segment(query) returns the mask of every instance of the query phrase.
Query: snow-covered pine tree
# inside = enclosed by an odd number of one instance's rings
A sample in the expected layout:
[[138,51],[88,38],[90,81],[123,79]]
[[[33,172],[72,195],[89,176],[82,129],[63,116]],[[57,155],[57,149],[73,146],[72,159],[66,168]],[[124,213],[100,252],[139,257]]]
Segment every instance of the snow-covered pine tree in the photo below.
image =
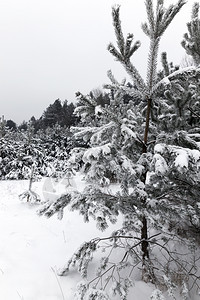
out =
[[41,179],[41,174],[40,174],[42,162],[44,157],[41,145],[38,140],[39,139],[35,139],[34,132],[34,128],[31,123],[29,121],[28,126],[26,132],[21,132],[21,136],[22,140],[20,144],[20,147],[18,151],[18,156],[16,162],[17,163],[22,166],[21,167],[21,176],[27,179],[29,179],[29,184],[28,189],[19,195],[19,200],[24,200],[31,203],[35,203],[40,202],[40,198],[38,194],[34,191],[32,186],[34,181]]
[[196,66],[200,65],[200,21],[198,17],[199,11],[199,2],[195,2],[193,6],[191,21],[187,23],[188,33],[186,33],[184,34],[184,38],[182,42],[182,45],[186,51],[188,55],[192,56],[195,64]]
[[41,130],[37,132],[36,137],[41,140],[41,146],[43,150],[44,156],[42,168],[43,175],[49,177],[57,178],[58,179],[63,177],[68,166],[67,160],[69,152],[71,148],[70,139],[71,134],[69,133],[69,129],[65,127],[61,127],[59,124],[55,124],[54,126]]
[[[32,176],[32,180],[37,180],[41,179],[41,172],[42,164],[44,156],[40,141],[35,135],[34,132],[34,128],[31,123],[30,121],[27,125],[27,129],[28,130],[24,131],[23,130],[18,133],[18,139],[19,149],[16,151],[17,153],[15,161],[13,163],[17,169],[13,171],[19,172],[18,173],[18,178],[15,179],[28,179]],[[33,171],[34,168],[34,173]]]
[[[4,135],[2,137],[1,135],[0,144],[0,179],[2,180],[7,179],[7,178],[8,174],[12,174],[13,169],[13,165],[12,163],[16,158],[16,149],[20,148],[19,147],[19,145],[15,138],[15,134],[10,130],[9,131],[8,129],[4,131]],[[12,175],[11,178],[8,177],[8,179],[13,179],[12,178]]]
[[[85,299],[84,295],[88,294],[92,286],[96,288],[99,284],[101,289],[105,289],[113,282],[112,289],[114,294],[118,293],[121,299],[127,299],[128,289],[131,285],[130,278],[136,265],[141,267],[143,280],[154,282],[157,286],[168,287],[166,282],[175,281],[181,285],[189,281],[188,277],[194,277],[193,283],[198,286],[199,274],[196,268],[195,247],[190,250],[195,254],[192,267],[186,263],[193,257],[186,258],[184,251],[179,253],[175,247],[177,240],[183,242],[184,248],[188,249],[192,242],[183,237],[191,237],[195,238],[200,229],[200,212],[198,199],[199,189],[199,169],[200,155],[198,139],[198,132],[199,120],[196,108],[199,104],[199,91],[198,82],[200,71],[197,67],[188,68],[181,70],[170,70],[166,63],[166,56],[163,57],[164,70],[162,80],[157,75],[157,62],[159,43],[162,36],[166,29],[186,1],[181,0],[165,9],[163,0],[158,0],[154,11],[152,0],[145,0],[148,22],[142,25],[143,30],[150,40],[149,56],[147,66],[147,78],[146,83],[130,60],[132,56],[141,44],[137,41],[133,44],[133,34],[128,34],[126,40],[123,35],[119,15],[120,7],[116,6],[112,8],[113,23],[117,40],[117,49],[113,44],[109,44],[108,49],[113,56],[122,64],[132,80],[131,85],[125,82],[119,83],[110,72],[108,73],[111,83],[105,87],[110,89],[110,104],[100,108],[89,96],[78,95],[81,99],[81,105],[75,110],[82,119],[84,125],[73,129],[76,136],[84,138],[89,148],[75,149],[87,178],[88,184],[83,192],[75,191],[62,197],[53,203],[46,204],[41,213],[49,216],[69,205],[73,209],[78,209],[87,222],[91,216],[96,220],[98,228],[102,230],[108,226],[108,221],[115,222],[118,215],[123,214],[123,225],[121,229],[115,231],[112,236],[103,239],[97,238],[84,244],[77,250],[61,273],[66,274],[71,266],[77,265],[82,276],[87,277],[88,264],[92,260],[94,251],[98,250],[100,244],[105,241],[105,248],[110,250],[110,254],[106,254],[102,259],[97,277],[79,288],[79,299]],[[116,262],[110,258],[115,249],[124,252],[122,259]],[[114,178],[115,188],[104,186]],[[128,102],[124,100],[127,93],[130,97]],[[196,116],[195,120],[191,119],[190,113]],[[93,287],[90,293],[95,293]]]

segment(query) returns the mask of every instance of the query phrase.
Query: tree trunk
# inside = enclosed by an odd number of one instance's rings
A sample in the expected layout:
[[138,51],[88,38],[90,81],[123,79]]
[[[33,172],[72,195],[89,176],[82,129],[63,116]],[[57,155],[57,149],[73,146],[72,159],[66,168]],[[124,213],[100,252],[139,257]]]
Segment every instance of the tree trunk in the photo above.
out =
[[[147,220],[144,214],[142,220],[141,238],[142,242],[141,247],[143,253],[142,257],[143,263],[144,266],[145,264],[145,260],[149,258],[148,244],[147,239],[148,239],[148,235],[147,228],[148,230]],[[143,149],[143,153],[147,153],[147,145],[148,139],[149,125],[150,119],[151,105],[152,99],[150,98],[148,98],[147,103],[146,122],[145,130],[144,134]],[[143,180],[144,184],[146,180],[146,175],[147,173],[146,171]],[[144,201],[144,208],[146,203]]]
[[147,153],[147,145],[148,139],[149,125],[150,119],[151,105],[152,99],[150,98],[148,98],[147,103],[146,121],[145,131],[144,134],[143,153]]
[[143,265],[145,261],[145,260],[149,258],[148,246],[147,237],[148,239],[147,228],[147,220],[145,216],[143,216],[142,222],[143,226],[141,230],[141,234],[142,244],[141,249],[142,247],[143,257],[142,255],[143,261]]

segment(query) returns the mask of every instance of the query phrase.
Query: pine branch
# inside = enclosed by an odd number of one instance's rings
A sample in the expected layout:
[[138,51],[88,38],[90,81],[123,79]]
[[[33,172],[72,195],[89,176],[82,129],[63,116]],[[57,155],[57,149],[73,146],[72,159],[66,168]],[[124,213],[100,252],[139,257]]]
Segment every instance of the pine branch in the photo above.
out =
[[122,56],[124,56],[125,50],[124,44],[125,44],[123,35],[121,27],[121,22],[119,16],[120,7],[119,5],[115,5],[112,9],[113,25],[115,30],[115,34],[117,39],[117,44]]
[[163,26],[161,30],[160,31],[160,36],[161,36],[172,21],[176,15],[180,10],[183,6],[184,5],[186,4],[186,0],[179,0],[177,4],[170,6],[166,11],[163,17],[163,21],[162,24]]
[[191,21],[187,23],[187,25],[188,33],[185,33],[184,35],[184,39],[181,43],[181,44],[186,51],[187,54],[192,56],[196,66],[198,66],[200,63],[200,20],[198,16],[199,14],[199,3],[197,2],[195,2],[192,9]]
[[127,61],[129,59],[131,55],[130,54],[131,45],[133,41],[133,34],[128,33],[130,34],[127,35],[125,47],[125,52],[124,56]]
[[116,6],[112,8],[113,25],[115,30],[115,34],[117,39],[117,44],[119,51],[115,48],[115,47],[111,42],[108,46],[108,50],[125,68],[127,72],[131,77],[133,81],[141,92],[144,92],[146,88],[145,84],[141,76],[138,71],[132,64],[130,61],[131,56],[133,55],[136,50],[140,47],[140,43],[138,40],[132,47],[133,39],[133,34],[128,34],[126,41],[124,39],[121,27],[121,23],[119,14],[120,10],[120,6]]
[[159,44],[160,39],[158,38],[155,40],[151,40],[150,44],[150,48],[148,60],[147,73],[147,80],[148,96],[151,97],[152,95],[152,91],[154,86],[156,82],[157,65],[157,61]]
[[193,5],[191,17],[193,20],[198,19],[199,10],[199,6],[200,6],[198,2],[195,2]]
[[[149,23],[150,31],[153,32],[155,31],[155,19],[153,9],[153,5],[152,0],[146,0],[145,3],[146,8],[147,16]],[[147,28],[146,26],[145,29]]]
[[70,202],[72,197],[71,198],[71,194],[65,194],[55,201],[53,203],[51,202],[46,203],[42,208],[38,210],[38,214],[40,215],[44,215],[49,218],[55,214],[56,213],[58,213],[66,207]]
[[111,42],[108,46],[108,48],[107,48],[110,53],[118,60],[116,61],[122,62],[123,61],[123,57],[117,50]]
[[161,60],[162,64],[165,74],[165,76],[168,76],[170,72],[169,71],[169,67],[167,59],[167,53],[165,52],[164,51],[161,55]]
[[128,63],[122,62],[123,66],[124,66],[126,71],[130,76],[138,89],[142,94],[146,94],[146,86],[142,78],[139,74],[137,70],[130,61]]
[[147,24],[148,23],[142,23],[141,26],[142,29],[145,34],[150,38],[150,30]]
[[[127,49],[127,58],[130,58],[134,53],[141,45],[140,41],[136,41],[134,45],[130,48],[130,51],[127,47],[126,51]],[[126,59],[126,56],[125,57]]]
[[200,119],[200,115],[198,114],[189,107],[187,108],[196,116]]
[[170,5],[168,9],[164,9],[163,5],[163,1],[157,1],[156,13],[156,17],[154,21],[154,19],[152,9],[152,0],[146,0],[147,13],[147,17],[149,22],[149,26],[147,25],[143,25],[143,29],[148,33],[148,29],[149,27],[150,46],[147,69],[147,88],[149,97],[153,96],[152,95],[153,89],[156,82],[156,74],[157,62],[158,50],[160,39],[163,34],[175,16],[180,10],[185,3],[186,3],[185,0],[179,0],[177,4],[175,5]]

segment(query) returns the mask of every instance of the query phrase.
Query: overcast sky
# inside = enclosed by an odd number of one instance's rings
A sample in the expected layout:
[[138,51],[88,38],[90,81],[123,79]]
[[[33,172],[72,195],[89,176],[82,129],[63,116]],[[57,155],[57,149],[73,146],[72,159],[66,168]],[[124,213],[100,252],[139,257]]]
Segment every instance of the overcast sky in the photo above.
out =
[[[141,48],[134,54],[133,61],[143,76],[145,77],[148,46],[148,40],[141,30],[141,25],[146,19],[144,0],[33,0],[0,0],[0,115],[4,115],[7,120],[11,119],[19,124],[24,120],[28,121],[33,115],[38,119],[48,105],[58,98],[62,100],[75,101],[75,92],[80,91],[85,94],[109,81],[106,74],[110,68],[118,79],[123,79],[126,75],[119,63],[114,60],[107,50],[108,42],[115,42],[112,24],[111,11],[112,4],[121,3],[121,18],[123,30],[125,34],[130,32],[134,34],[136,40],[143,42]],[[167,31],[161,43],[160,51],[167,51],[169,60],[179,64],[185,52],[180,45],[183,35],[186,31],[186,23],[190,18],[193,1],[189,0],[182,9]],[[172,0],[165,0],[166,5],[177,2]]]

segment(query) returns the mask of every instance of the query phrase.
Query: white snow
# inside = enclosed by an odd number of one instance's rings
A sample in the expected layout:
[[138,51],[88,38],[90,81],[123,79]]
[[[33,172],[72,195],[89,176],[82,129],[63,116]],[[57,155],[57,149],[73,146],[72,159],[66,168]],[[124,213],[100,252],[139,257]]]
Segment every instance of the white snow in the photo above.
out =
[[135,139],[136,139],[137,136],[136,136],[135,132],[134,132],[124,124],[122,124],[121,127],[121,132],[125,134],[129,137],[131,137]]
[[[170,145],[166,146],[165,144],[156,144],[154,148],[154,160],[157,165],[158,170],[162,173],[161,171],[167,171],[167,165],[165,162],[164,158],[162,158],[162,154],[167,150],[171,153],[169,154],[174,156],[174,165],[179,169],[184,169],[182,168],[188,169],[189,164],[190,160],[193,160],[197,165],[197,167],[200,163],[200,151],[195,149],[184,148],[176,146],[172,146]],[[162,168],[164,170],[161,170],[161,166]]]
[[105,155],[110,153],[111,151],[110,146],[112,145],[109,143],[106,144],[101,146],[94,147],[85,151],[85,152],[82,159],[83,159],[84,162],[86,162],[92,158],[96,158],[97,159],[100,155],[101,154]]
[[166,162],[164,158],[158,153],[157,152],[154,156],[155,170],[157,174],[164,174],[168,171],[168,167]]
[[[94,233],[94,221],[89,224],[84,224],[78,213],[66,211],[65,218],[61,221],[55,216],[50,219],[44,217],[40,217],[35,213],[39,206],[32,206],[27,203],[23,203],[18,200],[18,194],[28,187],[28,182],[24,181],[6,181],[0,182],[1,190],[0,213],[0,235],[1,239],[0,246],[0,299],[5,300],[13,300],[17,299],[32,300],[55,300],[62,299],[69,300],[74,298],[74,290],[77,283],[81,278],[76,272],[72,272],[69,277],[57,277],[56,270],[62,267],[81,243],[92,238]],[[42,188],[37,182],[34,187],[41,192]]]
[[164,77],[159,83],[160,84],[169,85],[170,83],[170,79],[169,81],[168,77]]
[[154,148],[154,152],[157,153],[158,153],[162,154],[165,150],[165,144],[156,144]]
[[176,156],[177,154],[175,161],[175,165],[176,167],[180,167],[181,168],[186,167],[187,170],[188,167],[189,159],[188,155],[186,151],[181,149],[177,149],[176,152]]
[[[97,230],[95,222],[92,219],[90,223],[84,223],[81,216],[76,212],[71,212],[66,208],[63,219],[59,221],[55,215],[49,219],[37,216],[38,205],[31,205],[28,203],[19,201],[18,197],[28,186],[28,181],[0,181],[1,196],[0,201],[0,300],[73,300],[77,283],[82,280],[76,269],[73,269],[67,276],[61,277],[57,275],[57,270],[63,267],[71,256],[83,242],[98,236],[109,236],[111,232],[120,227],[121,221],[114,225],[110,225],[109,229],[103,233]],[[135,281],[127,300],[135,299],[146,300],[150,300],[152,293],[155,288],[150,284],[143,283],[138,276]],[[64,182],[56,183],[45,180],[33,184],[33,190],[45,198],[48,187],[50,183],[49,195],[57,195],[64,191]],[[72,186],[82,189],[83,183],[80,177],[74,179]],[[100,260],[97,256],[96,261]],[[119,297],[113,298],[119,300]]]
[[102,112],[102,106],[101,105],[97,105],[96,107],[95,105],[95,115],[101,114]]
[[[22,192],[26,187],[28,183],[24,181],[18,182],[14,181],[0,182],[1,190],[0,213],[0,234],[1,238],[0,247],[0,299],[5,300],[17,299],[32,300],[42,300],[73,299],[73,290],[79,277],[78,274],[73,274],[68,278],[57,277],[56,270],[62,266],[81,242],[92,237],[92,232],[90,232],[88,224],[79,224],[80,218],[77,213],[66,212],[66,218],[60,221],[55,216],[50,219],[39,217],[36,213],[37,206],[32,206],[27,203],[21,203],[18,199],[18,194]],[[62,293],[66,296],[63,298]]]
[[[82,217],[76,212],[71,212],[66,209],[63,220],[58,220],[56,215],[49,219],[37,215],[38,206],[22,202],[18,199],[18,195],[28,188],[28,181],[0,181],[1,196],[0,201],[0,300],[15,300],[19,299],[28,300],[73,300],[77,283],[81,280],[80,276],[76,270],[71,271],[69,276],[59,277],[56,271],[64,266],[67,261],[82,243],[91,239],[96,236],[109,235],[107,231],[102,233],[97,230],[94,221],[88,223],[84,223]],[[44,180],[33,184],[34,191],[41,195],[43,194],[43,188],[47,190],[48,181]],[[55,195],[61,191],[63,187],[55,184],[49,194]],[[109,232],[113,231],[116,225],[111,225]],[[75,183],[80,187],[81,181]]]
[[198,70],[195,66],[188,66],[190,67],[186,67],[178,70],[172,73],[168,76],[168,79],[171,79],[177,77],[177,75],[182,75],[180,74],[188,73],[199,72],[199,68]]
[[200,151],[198,150],[192,149],[192,150],[187,148],[171,147],[172,153],[173,151],[176,155],[175,162],[175,166],[178,168],[184,168],[184,166],[187,170],[190,159],[195,160],[193,161],[197,164],[199,164],[200,158]]

